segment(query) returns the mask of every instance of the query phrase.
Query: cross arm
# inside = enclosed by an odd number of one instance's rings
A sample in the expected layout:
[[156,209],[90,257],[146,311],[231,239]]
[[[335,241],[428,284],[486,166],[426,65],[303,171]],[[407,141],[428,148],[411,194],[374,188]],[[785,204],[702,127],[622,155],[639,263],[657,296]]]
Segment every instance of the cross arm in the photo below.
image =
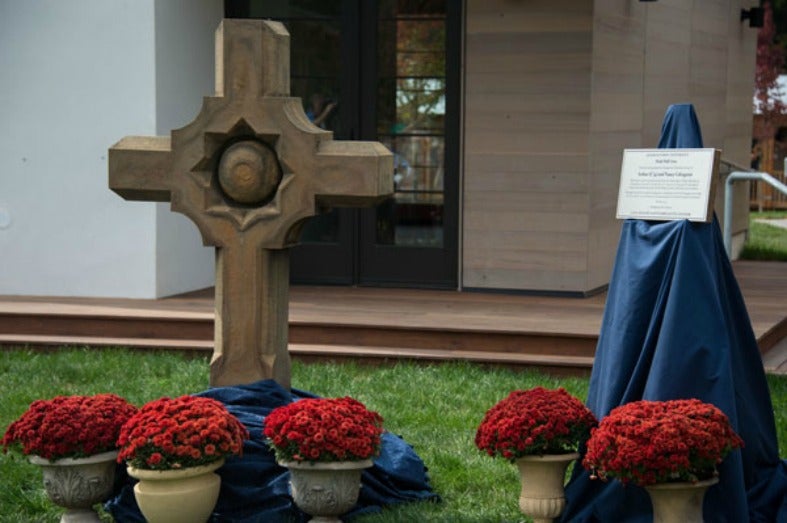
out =
[[393,194],[393,154],[385,146],[378,142],[336,141],[325,141],[320,144],[317,156],[317,163],[320,167],[315,190],[316,197],[319,202],[331,206],[373,206]]
[[169,137],[144,137],[130,136],[124,138],[112,146],[109,150],[108,160],[109,172],[109,187],[120,196],[127,200],[154,201],[166,202],[170,200],[170,186],[169,181],[172,159],[171,142]]

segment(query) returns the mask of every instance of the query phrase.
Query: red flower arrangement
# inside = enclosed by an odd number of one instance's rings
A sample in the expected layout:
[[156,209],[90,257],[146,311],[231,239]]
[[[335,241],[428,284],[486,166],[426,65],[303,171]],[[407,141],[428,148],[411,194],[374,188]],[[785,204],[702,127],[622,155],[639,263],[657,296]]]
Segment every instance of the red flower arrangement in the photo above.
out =
[[585,405],[562,388],[551,390],[540,387],[527,390],[516,390],[487,411],[476,433],[475,442],[478,449],[487,452],[491,457],[500,456],[513,462],[523,456],[567,453],[576,451],[580,443],[587,439],[591,428],[597,424],[597,420],[592,413]]
[[64,458],[82,458],[116,449],[116,442],[121,426],[138,410],[122,398],[113,394],[100,394],[92,396],[58,396],[48,400],[35,400],[25,413],[8,427],[3,437],[2,442],[4,452],[15,447],[25,455],[35,455],[52,461]]
[[667,401],[636,401],[613,409],[592,432],[582,466],[591,471],[591,478],[616,478],[623,482],[644,486],[657,483],[686,481],[695,482],[713,477],[716,473],[716,467],[732,449],[743,447],[743,441],[733,430],[726,415],[714,406],[696,399],[684,399]]
[[275,409],[265,418],[263,434],[279,462],[302,461],[319,462],[346,461],[356,461],[368,459],[378,455],[380,451],[383,419],[378,413],[368,410],[361,402],[349,397],[332,399],[303,399]]
[[229,455],[242,454],[243,441],[250,436],[246,427],[230,413],[222,403],[214,399],[187,395],[172,399],[166,397],[147,403],[122,426],[117,442],[121,450],[117,458],[118,462],[126,461],[134,468],[150,470],[168,470],[205,465]]

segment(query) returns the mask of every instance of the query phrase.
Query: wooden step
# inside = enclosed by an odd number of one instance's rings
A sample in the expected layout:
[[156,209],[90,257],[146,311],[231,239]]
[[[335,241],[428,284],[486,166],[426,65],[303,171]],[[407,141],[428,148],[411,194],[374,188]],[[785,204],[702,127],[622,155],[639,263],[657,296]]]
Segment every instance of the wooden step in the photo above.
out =
[[[353,359],[378,362],[404,358],[425,361],[464,360],[514,366],[535,366],[552,369],[590,369],[606,301],[603,294],[585,298],[426,290],[340,287],[292,286],[290,291],[289,328],[290,351],[297,359]],[[144,350],[163,349],[211,353],[213,344],[213,293],[211,288],[186,295],[158,300],[12,296],[0,296],[0,346],[129,346]],[[787,320],[787,264],[776,262],[737,262],[733,264],[750,316],[753,329],[768,369],[787,373]]]
[[[544,370],[563,371],[573,374],[583,374],[589,372],[593,363],[593,356],[563,356],[507,352],[454,350],[429,350],[395,347],[384,347],[290,343],[288,347],[291,357],[307,361],[323,361],[348,360],[377,363],[403,360],[433,362],[450,361],[462,361],[520,367],[536,367]],[[29,335],[21,336],[0,334],[0,346],[41,347],[124,347],[144,349],[191,351],[200,352],[208,356],[212,353],[214,343],[200,340],[185,340],[141,339],[76,336],[41,336]]]
[[[438,322],[431,326],[425,323],[394,321],[382,324],[379,314],[371,318],[345,315],[340,319],[324,310],[320,313],[295,314],[289,325],[289,349],[293,357],[307,360],[348,359],[371,362],[406,359],[424,361],[461,360],[513,366],[534,366],[587,372],[592,365],[596,337],[588,334],[548,334],[507,327],[449,326]],[[208,356],[213,350],[213,313],[205,311],[174,311],[111,305],[14,301],[7,303],[0,302],[0,345],[8,347],[19,346],[35,347],[84,346],[97,347],[120,346],[143,349],[161,349],[205,352]]]
[[203,351],[209,353],[213,352],[213,341],[176,339],[128,338],[116,337],[49,335],[19,334],[0,334],[0,346],[11,347],[15,346],[26,347],[79,346],[96,347],[124,347],[146,349],[169,349]]
[[[352,328],[338,329],[334,327],[309,325],[291,325],[289,349],[293,356],[308,360],[349,359],[376,362],[397,359],[432,361],[459,360],[509,365],[588,369],[592,366],[595,340],[565,337],[561,340],[543,336],[532,337],[514,334],[424,331],[404,332],[400,329],[368,328]],[[78,346],[101,347],[117,346],[144,349],[166,349],[204,352],[209,355],[213,349],[212,335],[201,339],[187,339],[178,331],[175,337],[151,337],[150,332],[165,332],[170,325],[158,325],[140,332],[142,336],[92,335],[87,332],[109,332],[121,325],[123,330],[129,330],[129,324],[120,323],[114,318],[102,325],[99,318],[92,317],[83,323],[80,319],[72,318],[66,333],[54,333],[62,318],[48,323],[47,318],[22,325],[40,324],[47,334],[15,333],[0,333],[0,345],[35,347]]]
[[305,360],[323,360],[348,359],[366,361],[395,361],[406,360],[439,362],[444,361],[470,361],[478,363],[495,364],[510,366],[537,367],[543,369],[558,369],[576,373],[586,373],[592,368],[593,356],[562,356],[505,352],[453,350],[425,350],[389,347],[347,346],[308,344],[289,344],[290,354]]
[[178,340],[213,339],[213,314],[177,314],[169,312],[125,309],[78,307],[66,305],[15,304],[14,308],[0,308],[0,334],[15,334],[20,335],[89,337],[96,338],[106,337],[136,339],[167,339]]

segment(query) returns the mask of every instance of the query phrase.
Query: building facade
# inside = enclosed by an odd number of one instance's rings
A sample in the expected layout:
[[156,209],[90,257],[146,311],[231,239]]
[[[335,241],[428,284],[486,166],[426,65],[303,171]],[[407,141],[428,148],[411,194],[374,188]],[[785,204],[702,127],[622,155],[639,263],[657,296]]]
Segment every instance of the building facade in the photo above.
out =
[[[1,64],[15,73],[1,80],[0,109],[12,116],[1,125],[0,186],[0,245],[5,259],[0,276],[0,294],[160,297],[211,285],[213,248],[202,247],[195,226],[163,204],[123,201],[106,187],[106,148],[125,135],[164,135],[195,117],[203,96],[213,93],[213,31],[222,16],[280,19],[291,33],[291,87],[316,125],[332,130],[336,139],[380,140],[395,153],[395,196],[373,209],[336,209],[309,223],[291,256],[293,282],[587,294],[604,288],[609,279],[620,227],[615,215],[621,157],[624,148],[655,147],[666,107],[674,103],[694,103],[708,147],[723,149],[723,159],[748,166],[750,155],[756,31],[740,20],[741,9],[751,7],[739,0],[529,0],[521,3],[502,0],[319,0],[82,1],[87,10],[40,0],[0,6]],[[736,233],[746,228],[745,206],[733,222]],[[44,38],[30,27],[48,27]],[[63,71],[50,75],[56,63]]]

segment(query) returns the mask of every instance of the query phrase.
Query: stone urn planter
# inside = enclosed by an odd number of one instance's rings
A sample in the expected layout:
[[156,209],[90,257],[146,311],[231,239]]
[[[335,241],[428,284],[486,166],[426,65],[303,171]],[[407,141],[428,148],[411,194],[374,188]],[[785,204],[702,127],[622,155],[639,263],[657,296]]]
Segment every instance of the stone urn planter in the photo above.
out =
[[568,465],[579,457],[579,453],[567,453],[541,456],[525,456],[515,460],[519,470],[521,485],[521,490],[519,500],[519,505],[522,512],[533,519],[534,523],[550,523],[561,514],[566,504],[564,493],[565,476]]
[[118,451],[110,451],[83,458],[65,458],[53,461],[33,455],[29,456],[30,462],[41,467],[43,475],[43,483],[49,499],[54,503],[66,509],[60,520],[61,523],[89,523],[100,522],[99,516],[92,506],[109,498],[113,489]]
[[653,523],[703,523],[703,501],[706,490],[718,482],[718,477],[695,483],[688,482],[660,483],[644,487],[650,496],[653,507]]
[[550,522],[561,514],[566,504],[564,493],[564,481],[567,466],[579,457],[578,448],[589,437],[591,429],[598,423],[595,416],[581,401],[562,388],[552,390],[541,387],[536,387],[526,390],[515,390],[487,411],[476,432],[475,443],[477,448],[493,457],[502,457],[518,466],[521,483],[519,505],[522,512],[533,518],[536,523]]
[[265,419],[263,433],[280,466],[289,468],[291,495],[297,507],[313,517],[312,522],[340,522],[339,516],[351,510],[357,502],[360,491],[362,470],[372,466],[374,457],[378,456],[382,442],[383,418],[376,412],[368,410],[363,403],[350,397],[338,398],[305,398],[277,407]]
[[209,519],[218,500],[221,482],[221,477],[214,472],[223,465],[225,461],[223,458],[205,465],[168,470],[149,470],[136,468],[132,466],[127,467],[128,474],[139,481],[134,487],[134,495],[141,512],[149,523],[205,523]]
[[30,462],[41,467],[46,491],[52,502],[67,509],[61,520],[64,523],[89,522],[99,521],[97,513],[92,509],[93,505],[106,499],[112,494],[118,453],[116,442],[121,427],[138,409],[122,397],[109,393],[92,395],[62,395],[33,401],[22,415],[10,424],[0,440],[0,447],[3,451],[14,450],[29,458]]
[[[645,488],[649,494],[653,505],[654,521],[662,523],[671,522],[702,522],[703,499],[706,489],[718,481],[716,464],[720,463],[734,450],[742,447],[744,442],[733,428],[728,417],[718,407],[695,398],[668,400],[639,400],[615,407],[601,422],[588,441],[582,465],[591,472],[590,478],[605,480],[617,479],[626,484],[636,485]],[[716,514],[723,514],[718,507],[712,507]]]
[[336,523],[341,522],[340,516],[351,510],[355,505],[358,499],[361,485],[361,476],[363,469],[371,467],[373,463],[371,459],[357,461],[329,462],[279,462],[280,465],[289,469],[291,494],[296,505],[304,512],[312,516],[311,522],[318,523]]
[[243,443],[249,436],[247,428],[218,400],[207,397],[184,395],[176,398],[163,397],[146,403],[122,426],[117,442],[120,448],[118,459],[125,460],[129,475],[139,480],[134,489],[134,495],[140,510],[149,523],[204,523],[209,519],[218,500],[222,479],[214,472],[223,465],[227,456],[242,455]]

